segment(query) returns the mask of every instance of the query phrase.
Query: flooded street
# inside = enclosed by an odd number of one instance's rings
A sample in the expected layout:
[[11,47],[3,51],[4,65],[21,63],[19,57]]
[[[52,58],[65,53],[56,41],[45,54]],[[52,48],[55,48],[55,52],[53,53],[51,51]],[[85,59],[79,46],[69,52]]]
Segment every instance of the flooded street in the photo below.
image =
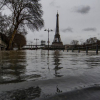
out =
[[68,99],[69,100],[99,100],[100,98],[99,93],[100,95],[100,54],[96,55],[94,51],[89,51],[88,55],[86,55],[85,51],[81,51],[79,54],[78,51],[72,52],[71,51],[67,52],[66,49],[63,53],[63,51],[55,51],[39,50],[26,50],[24,51],[0,51],[0,95],[1,99],[0,100],[47,100],[66,100],[67,97]]

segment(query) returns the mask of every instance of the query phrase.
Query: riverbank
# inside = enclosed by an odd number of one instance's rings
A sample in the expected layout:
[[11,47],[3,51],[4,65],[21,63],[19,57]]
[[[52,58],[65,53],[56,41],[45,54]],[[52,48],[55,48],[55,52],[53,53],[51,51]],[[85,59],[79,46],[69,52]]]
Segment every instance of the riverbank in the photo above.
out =
[[100,98],[100,94],[99,96],[100,90],[100,75],[98,76],[94,76],[92,77],[88,75],[83,76],[83,75],[81,76],[74,76],[59,78],[55,79],[43,80],[36,81],[32,81],[17,83],[13,83],[0,85],[0,100],[34,100],[32,99],[37,100],[66,100],[67,97],[68,99],[69,100],[94,100],[95,97],[99,99],[95,99],[95,100],[99,100]]

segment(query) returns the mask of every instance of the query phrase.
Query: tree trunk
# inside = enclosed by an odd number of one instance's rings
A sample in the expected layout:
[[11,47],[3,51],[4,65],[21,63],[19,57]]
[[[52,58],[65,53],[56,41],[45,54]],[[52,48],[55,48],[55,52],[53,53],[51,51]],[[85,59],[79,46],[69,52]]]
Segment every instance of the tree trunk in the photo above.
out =
[[17,29],[14,29],[13,33],[9,42],[8,50],[11,50],[12,48],[12,43],[15,35],[17,31]]

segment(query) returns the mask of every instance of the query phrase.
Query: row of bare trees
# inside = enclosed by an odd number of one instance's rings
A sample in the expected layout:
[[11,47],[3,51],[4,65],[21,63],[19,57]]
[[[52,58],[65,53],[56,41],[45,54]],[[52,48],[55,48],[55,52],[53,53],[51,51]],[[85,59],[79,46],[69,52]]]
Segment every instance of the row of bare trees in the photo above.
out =
[[[86,41],[81,44],[82,45],[91,45],[96,44],[100,45],[100,40],[98,39],[96,38],[98,37],[91,37],[93,38],[88,38]],[[77,40],[72,40],[71,42],[71,46],[72,45],[75,47],[79,46],[79,41]]]
[[[25,38],[21,35],[24,35],[28,33],[27,31],[27,27],[28,28],[34,31],[34,30],[38,30],[42,28],[44,24],[44,22],[42,18],[43,12],[41,9],[42,7],[40,3],[39,4],[39,0],[0,0],[0,33],[5,34],[7,36],[9,41],[8,42],[8,48],[9,50],[12,49],[13,43],[14,42],[16,41],[16,38],[19,38],[19,41],[24,40],[21,38]],[[9,9],[10,10],[10,14],[8,15],[3,15],[2,13],[5,9]],[[18,34],[20,35],[17,35]]]

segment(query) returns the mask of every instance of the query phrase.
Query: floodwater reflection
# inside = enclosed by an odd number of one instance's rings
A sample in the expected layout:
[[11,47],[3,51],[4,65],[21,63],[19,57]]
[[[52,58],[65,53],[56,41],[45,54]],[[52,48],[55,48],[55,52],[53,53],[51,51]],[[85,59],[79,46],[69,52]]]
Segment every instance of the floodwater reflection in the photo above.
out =
[[90,58],[89,58],[85,60],[87,65],[90,67],[88,68],[94,68],[92,67],[100,66],[100,62],[98,61],[100,61],[100,57],[92,57]]
[[48,51],[46,50],[27,50],[23,51],[1,51],[0,54],[0,84],[6,83],[19,82],[24,81],[28,81],[32,80],[33,81],[38,80],[49,79],[59,78],[64,76],[65,78],[66,76],[68,77],[77,75],[78,76],[82,75],[82,73],[87,73],[88,69],[89,71],[88,75],[94,73],[94,69],[93,71],[94,67],[97,73],[98,72],[99,74],[100,66],[99,60],[100,62],[100,54],[96,55],[95,55],[91,53],[87,55],[83,52],[79,53],[75,52],[58,51],[60,50],[52,51],[50,50],[48,56]]
[[54,55],[54,61],[55,69],[54,67],[55,73],[54,75],[57,77],[59,77],[64,76],[59,74],[61,73],[58,71],[64,67],[60,67],[58,66],[62,63],[60,63],[60,58],[59,58],[61,54],[60,55],[60,51],[56,50],[53,55]]
[[[94,96],[96,97],[98,95],[100,99],[100,91],[98,91],[98,89],[100,86],[100,60],[100,54],[96,55],[92,54],[94,53],[89,52],[88,56],[84,51],[79,53],[75,52],[59,51],[58,50],[54,51],[49,50],[49,56],[47,50],[36,50],[38,51],[32,50],[26,50],[24,51],[6,51],[0,52],[0,87],[0,100],[38,100],[38,96],[39,98],[43,97],[43,99],[41,100],[46,100],[47,96],[51,96],[54,94],[58,94],[66,92],[68,92],[68,94],[62,95],[62,99],[61,100],[67,99],[63,97],[68,97],[68,96],[72,97],[72,95],[79,98],[75,100],[80,100],[84,97],[90,97]],[[98,84],[97,91],[94,87],[92,92],[90,87],[92,86],[97,86]],[[5,83],[11,83],[14,82],[21,82],[21,83],[15,84],[2,84]],[[47,100],[57,100],[55,98],[51,98]],[[72,91],[69,95],[68,91]],[[22,82],[20,81],[28,81],[26,82]],[[81,93],[78,89],[80,89]],[[89,99],[85,99],[83,100],[87,100]],[[89,94],[90,91],[90,96]],[[74,98],[70,99],[71,100]],[[59,99],[60,100],[60,96]]]
[[0,55],[1,56],[0,59],[1,63],[0,61],[0,83],[5,83],[14,82],[23,81],[23,78],[22,80],[21,75],[25,72],[26,66],[26,52],[22,51],[12,51],[8,52],[10,51],[4,51],[6,52],[2,52]]

